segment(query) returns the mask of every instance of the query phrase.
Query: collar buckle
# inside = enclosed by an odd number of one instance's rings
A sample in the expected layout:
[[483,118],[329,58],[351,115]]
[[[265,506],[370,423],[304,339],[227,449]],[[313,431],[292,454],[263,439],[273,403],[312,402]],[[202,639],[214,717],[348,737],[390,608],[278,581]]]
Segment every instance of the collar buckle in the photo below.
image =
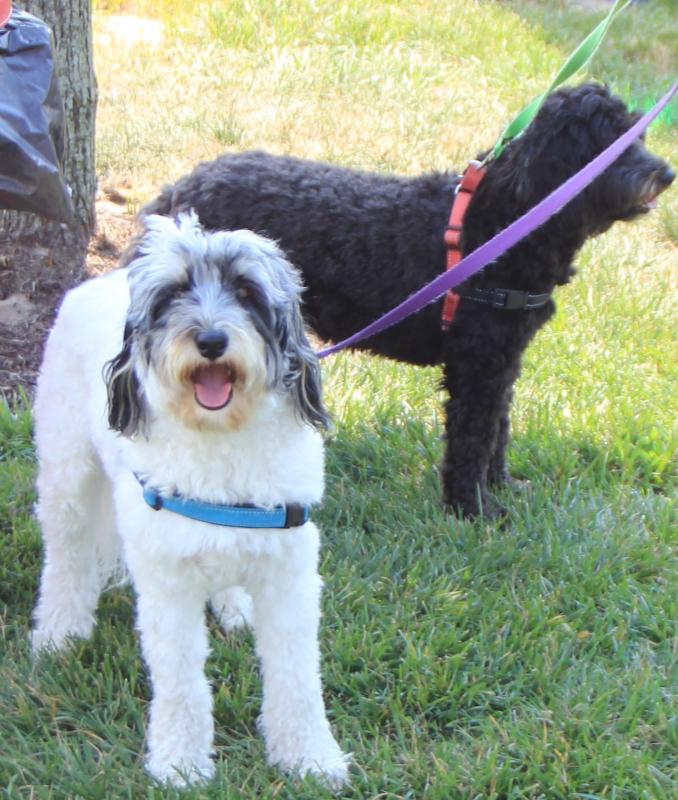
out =
[[298,527],[306,523],[309,517],[308,507],[293,503],[286,506],[286,510],[284,526],[286,528]]

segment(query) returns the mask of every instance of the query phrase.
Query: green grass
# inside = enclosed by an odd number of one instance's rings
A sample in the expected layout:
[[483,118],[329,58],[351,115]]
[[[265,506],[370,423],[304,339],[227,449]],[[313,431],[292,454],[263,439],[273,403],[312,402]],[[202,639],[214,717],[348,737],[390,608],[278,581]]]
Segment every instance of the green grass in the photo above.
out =
[[[524,495],[504,495],[509,526],[455,521],[442,512],[435,469],[441,455],[442,416],[438,369],[418,370],[357,354],[344,354],[324,362],[326,396],[336,421],[328,443],[326,500],[315,515],[324,532],[323,677],[334,730],[356,762],[352,787],[340,796],[384,800],[653,799],[674,797],[678,789],[678,583],[676,549],[675,297],[678,238],[678,191],[660,199],[660,209],[637,224],[618,226],[580,253],[578,278],[558,293],[558,314],[528,350],[513,409],[512,473],[532,482]],[[493,142],[507,120],[540,89],[599,16],[559,2],[412,2],[241,2],[229,3],[159,2],[95,3],[96,61],[99,85],[98,170],[103,180],[126,190],[132,208],[196,163],[224,151],[258,147],[368,168],[409,173],[458,165]],[[62,656],[32,661],[27,638],[40,565],[39,531],[32,517],[34,461],[27,403],[0,407],[0,796],[6,798],[160,798],[180,795],[152,787],[142,771],[148,687],[135,640],[131,593],[121,588],[104,597],[94,638]],[[233,641],[214,629],[208,669],[214,688],[219,772],[209,788],[185,793],[188,798],[317,798],[330,796],[311,780],[298,784],[267,768],[255,724],[261,693],[250,634]],[[678,32],[672,2],[650,2],[627,9],[587,71],[636,103],[657,98],[677,76]],[[165,24],[165,45],[131,48],[113,34],[105,7],[151,15]],[[649,147],[678,164],[674,103],[672,112],[648,134]]]
[[[678,52],[676,48],[676,16],[678,5],[675,0],[650,0],[650,8],[630,8],[615,19],[613,33],[596,55],[588,71],[596,78],[614,85],[615,90],[641,110],[646,111],[656,102],[658,85],[668,87],[678,74]],[[508,5],[543,32],[545,40],[561,46],[566,53],[572,51],[602,16],[599,10],[586,13],[572,14],[571,6],[552,0],[509,0]],[[678,123],[678,106],[674,103],[661,113],[658,124],[674,125]],[[603,4],[597,3],[598,10]]]

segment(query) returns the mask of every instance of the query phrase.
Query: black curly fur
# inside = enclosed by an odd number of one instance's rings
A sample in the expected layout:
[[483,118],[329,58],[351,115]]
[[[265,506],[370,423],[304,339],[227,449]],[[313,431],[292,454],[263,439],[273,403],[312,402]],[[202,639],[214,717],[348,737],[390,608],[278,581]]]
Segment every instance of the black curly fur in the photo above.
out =
[[[275,239],[303,274],[306,285],[305,316],[321,338],[338,341],[359,330],[444,270],[443,234],[459,175],[439,172],[412,178],[369,173],[253,151],[204,163],[166,190],[141,213],[173,214],[193,207],[206,229],[250,228]],[[446,451],[442,467],[444,502],[464,515],[501,513],[487,492],[488,485],[506,479],[505,450],[509,435],[509,407],[524,348],[554,312],[553,300],[535,311],[501,311],[462,298],[454,324],[446,334],[441,333],[439,303],[358,346],[378,354],[416,364],[444,364],[444,384],[450,396],[446,408]],[[594,157],[635,122],[637,118],[603,86],[586,84],[557,91],[548,98],[530,127],[491,164],[468,209],[462,241],[463,252],[470,252],[521,215]],[[506,288],[546,294],[573,276],[572,259],[587,238],[607,230],[615,220],[630,219],[645,211],[645,203],[672,182],[674,175],[663,161],[647,152],[638,140],[609,169],[553,219],[461,287]]]

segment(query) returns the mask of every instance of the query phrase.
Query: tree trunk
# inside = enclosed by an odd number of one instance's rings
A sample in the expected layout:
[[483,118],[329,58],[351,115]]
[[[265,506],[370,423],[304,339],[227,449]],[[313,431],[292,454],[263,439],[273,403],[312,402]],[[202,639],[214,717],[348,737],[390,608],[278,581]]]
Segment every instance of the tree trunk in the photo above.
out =
[[55,42],[55,60],[65,112],[66,128],[65,134],[66,148],[63,169],[66,181],[71,190],[76,220],[69,228],[30,213],[7,211],[0,213],[0,241],[17,243],[22,240],[40,241],[45,246],[59,242],[83,249],[95,226],[94,202],[96,187],[94,144],[96,101],[96,85],[93,66],[91,0],[22,0],[20,7],[44,21],[52,29]]
[[94,151],[96,92],[92,53],[92,24],[90,0],[17,0],[16,5],[41,19],[52,28],[55,42],[54,58],[65,110],[65,151],[63,171],[71,191],[76,221],[68,226],[26,212],[0,211],[0,398],[20,396],[24,388],[30,394],[38,372],[43,342],[63,293],[84,278],[87,246],[95,224],[94,206],[96,181]]

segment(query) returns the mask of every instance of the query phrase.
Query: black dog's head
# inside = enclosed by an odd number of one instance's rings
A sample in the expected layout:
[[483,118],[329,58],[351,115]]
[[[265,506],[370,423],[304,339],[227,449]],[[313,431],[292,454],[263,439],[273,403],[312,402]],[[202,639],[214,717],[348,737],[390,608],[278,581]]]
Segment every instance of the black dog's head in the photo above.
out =
[[[487,176],[495,191],[504,191],[517,212],[516,216],[527,210],[579,170],[629,129],[640,118],[637,113],[629,112],[623,102],[601,85],[586,83],[579,86],[559,89],[549,96],[524,134],[508,145],[503,153],[488,168]],[[654,207],[657,196],[672,183],[676,174],[662,159],[649,153],[642,138],[637,140],[600,176],[564,209],[571,225],[589,236],[604,231],[616,221],[632,219]]]
[[[474,195],[465,218],[462,248],[468,254],[530,209],[587,164],[634,125],[640,115],[628,111],[622,101],[600,85],[587,83],[579,86],[560,89],[549,96],[526,131],[510,143],[499,156],[488,163],[486,175]],[[647,151],[642,137],[631,144],[613,164],[545,224],[472,279],[476,284],[501,285],[546,292],[558,284],[566,283],[573,274],[572,260],[587,238],[602,233],[616,221],[633,219],[652,209],[658,195],[672,183],[676,175],[663,160]]]

